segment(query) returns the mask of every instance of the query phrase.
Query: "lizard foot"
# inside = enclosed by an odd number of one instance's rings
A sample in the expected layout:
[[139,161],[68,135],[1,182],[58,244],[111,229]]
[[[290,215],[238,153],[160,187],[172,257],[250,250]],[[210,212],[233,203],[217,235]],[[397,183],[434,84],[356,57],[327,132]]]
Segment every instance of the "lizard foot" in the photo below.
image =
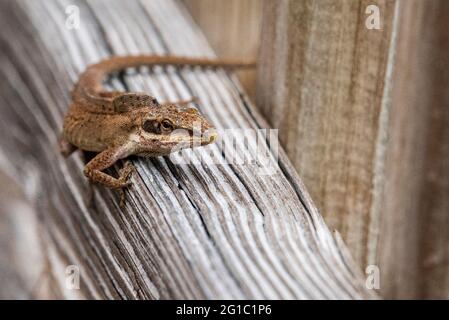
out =
[[122,187],[126,187],[132,184],[131,183],[129,180],[135,170],[135,168],[130,161],[126,161],[124,165],[119,171],[119,179],[121,186]]
[[119,189],[118,191],[120,199],[119,204],[120,209],[124,210],[125,209],[126,199],[126,195],[124,189]]
[[132,174],[135,170],[135,168],[130,161],[126,161],[124,166],[120,169],[119,174],[119,179],[121,186],[118,190],[120,198],[120,202],[119,204],[121,209],[124,209],[126,200],[126,196],[125,193],[124,188],[129,187],[132,183],[128,180],[131,178]]

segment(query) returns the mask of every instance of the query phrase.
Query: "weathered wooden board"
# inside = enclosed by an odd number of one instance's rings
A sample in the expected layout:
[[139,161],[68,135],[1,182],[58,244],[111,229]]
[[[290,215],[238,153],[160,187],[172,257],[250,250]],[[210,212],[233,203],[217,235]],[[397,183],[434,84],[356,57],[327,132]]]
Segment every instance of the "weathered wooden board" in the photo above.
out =
[[[258,163],[238,164],[175,164],[177,158],[133,159],[138,171],[132,180],[134,185],[127,193],[128,201],[125,210],[119,210],[117,194],[95,186],[94,207],[87,202],[88,185],[82,173],[83,163],[78,153],[66,160],[59,155],[57,143],[63,116],[69,104],[69,90],[86,65],[113,54],[157,53],[196,56],[213,56],[213,52],[185,9],[174,1],[67,1],[21,0],[0,2],[0,104],[2,113],[0,130],[1,165],[23,189],[37,211],[43,228],[41,233],[49,263],[47,276],[62,297],[81,298],[165,299],[170,298],[374,298],[374,293],[366,289],[364,277],[353,264],[340,238],[333,235],[324,223],[301,181],[280,149],[277,170],[272,174],[262,174]],[[218,128],[264,128],[268,126],[246,97],[234,76],[221,71],[182,70],[157,68],[150,70],[143,68],[137,72],[131,70],[110,79],[111,87],[151,92],[163,101],[198,96],[200,108]],[[66,268],[69,264],[80,267],[80,290],[65,290]],[[79,29],[66,28],[66,10],[68,5],[77,5],[81,17]],[[195,158],[213,152],[221,159],[233,151],[216,144],[190,153]],[[271,152],[266,138],[259,140],[263,151]],[[237,143],[238,154],[244,154],[243,144]],[[249,144],[257,143],[253,137]]]
[[[45,262],[39,234],[38,216],[27,201],[23,192],[15,182],[4,172],[0,171],[0,183],[2,187],[0,189],[0,232],[0,300],[9,299],[27,299],[32,297],[34,289],[38,283],[39,276]],[[29,183],[32,184],[32,178]]]
[[[386,0],[374,1],[305,0],[301,1],[284,1],[280,4],[268,1],[264,9],[264,20],[257,104],[273,127],[280,128],[280,139],[294,165],[303,176],[325,217],[328,223],[342,233],[358,263],[365,266],[374,262],[379,225],[379,209],[377,205],[381,196],[382,181],[377,181],[378,161],[383,161],[382,147],[377,146],[384,143],[382,137],[386,124],[381,116],[389,108],[388,99],[384,99],[384,92],[389,90],[388,65],[392,63],[389,51],[391,45],[395,12],[395,1]],[[382,30],[368,30],[365,25],[367,5],[376,3],[381,11]]]
[[385,167],[385,190],[382,205],[382,221],[378,254],[381,267],[386,272],[383,277],[384,291],[390,297],[449,299],[449,114],[449,34],[447,30],[447,22],[449,18],[449,2],[444,0],[421,1],[413,0],[401,2],[395,65],[393,76],[391,120],[388,129],[388,139]]
[[[273,127],[280,129],[280,139],[295,167],[300,173],[329,226],[340,231],[356,261],[362,268],[368,265],[378,265],[381,275],[381,293],[387,298],[446,298],[449,289],[448,258],[449,236],[448,173],[448,79],[449,63],[447,21],[449,14],[449,3],[445,0],[420,1],[408,0],[287,0],[265,2],[256,104]],[[380,29],[367,28],[367,19],[376,17],[374,8],[378,8]]]

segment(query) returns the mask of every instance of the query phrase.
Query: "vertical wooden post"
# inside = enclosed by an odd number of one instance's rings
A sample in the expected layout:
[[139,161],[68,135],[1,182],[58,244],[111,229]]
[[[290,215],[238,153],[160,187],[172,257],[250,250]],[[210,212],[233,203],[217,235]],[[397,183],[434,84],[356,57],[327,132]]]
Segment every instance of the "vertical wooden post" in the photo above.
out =
[[[373,263],[380,267],[382,292],[388,297],[414,298],[426,295],[433,297],[448,291],[448,203],[444,195],[448,188],[448,77],[448,34],[443,30],[449,14],[448,4],[444,1],[348,0],[314,0],[284,1],[265,1],[256,103],[274,128],[279,128],[281,141],[329,224],[341,232],[361,268]],[[380,15],[380,30],[367,28],[366,23],[376,15],[376,8]]]
[[446,29],[449,18],[449,3],[444,0],[425,1],[413,0],[401,2],[395,70],[394,69],[393,105],[388,133],[389,138],[386,162],[385,196],[383,203],[382,225],[380,236],[379,259],[384,269],[384,284],[389,295],[401,297],[449,298],[449,157],[449,34]]
[[[220,57],[227,57],[240,58],[250,60],[256,60],[258,53],[260,41],[260,34],[262,10],[262,0],[229,0],[225,1],[219,0],[183,0],[195,20],[202,29],[209,42]],[[256,72],[255,71],[246,71],[238,73],[239,78],[250,97],[254,97],[255,92]]]
[[377,234],[379,218],[372,209],[378,196],[374,190],[376,182],[376,158],[378,150],[384,142],[380,137],[384,130],[380,115],[382,111],[389,109],[384,94],[390,83],[388,69],[391,58],[389,54],[392,39],[395,5],[394,1],[374,1],[381,12],[381,30],[368,30],[365,25],[366,9],[373,1],[307,0],[295,1],[265,2],[261,58],[258,82],[257,104],[274,127],[280,129],[280,138],[294,164],[310,189],[331,226],[341,231],[358,262],[362,265],[372,261],[373,248],[368,247],[369,239]]

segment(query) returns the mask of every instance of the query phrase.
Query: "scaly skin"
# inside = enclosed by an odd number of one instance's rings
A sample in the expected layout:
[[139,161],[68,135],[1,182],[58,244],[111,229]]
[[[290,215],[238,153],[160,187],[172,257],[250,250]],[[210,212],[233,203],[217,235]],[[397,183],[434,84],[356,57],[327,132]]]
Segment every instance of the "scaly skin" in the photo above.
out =
[[84,173],[91,181],[113,189],[121,189],[129,185],[128,180],[133,170],[132,165],[128,162],[120,172],[119,179],[102,172],[117,161],[131,155],[146,156],[155,156],[168,155],[173,149],[188,148],[199,145],[206,145],[213,142],[216,138],[216,132],[212,125],[194,108],[187,108],[183,106],[187,102],[159,104],[155,98],[144,93],[120,92],[107,92],[102,86],[102,82],[109,73],[131,67],[159,65],[190,66],[236,68],[251,67],[252,64],[229,60],[214,60],[168,56],[133,56],[113,57],[90,66],[86,70],[80,77],[72,93],[72,103],[64,119],[63,132],[61,139],[61,151],[64,156],[69,156],[74,150],[79,149],[99,153],[84,167]]

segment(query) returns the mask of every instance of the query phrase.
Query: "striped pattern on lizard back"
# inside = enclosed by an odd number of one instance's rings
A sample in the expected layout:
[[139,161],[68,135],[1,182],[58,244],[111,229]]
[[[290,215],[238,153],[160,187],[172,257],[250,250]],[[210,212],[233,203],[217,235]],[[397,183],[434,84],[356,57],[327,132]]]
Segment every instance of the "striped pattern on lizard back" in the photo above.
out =
[[100,152],[111,146],[111,142],[115,141],[118,144],[130,134],[126,124],[130,121],[125,114],[97,114],[78,106],[72,106],[69,110],[67,115],[64,120],[63,131],[66,138],[69,142],[78,148],[83,150],[95,152]]

